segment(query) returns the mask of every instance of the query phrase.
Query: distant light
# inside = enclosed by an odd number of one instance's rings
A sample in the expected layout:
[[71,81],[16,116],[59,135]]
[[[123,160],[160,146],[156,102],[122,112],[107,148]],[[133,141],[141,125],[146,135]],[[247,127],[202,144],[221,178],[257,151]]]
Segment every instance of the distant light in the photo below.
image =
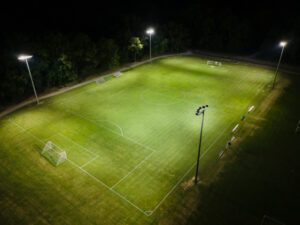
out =
[[146,33],[149,34],[153,34],[154,33],[154,29],[152,28],[148,28],[150,29],[147,29]]
[[26,60],[32,58],[32,55],[20,55],[18,58],[18,60]]
[[281,41],[280,44],[281,47],[285,47],[287,43],[286,41]]

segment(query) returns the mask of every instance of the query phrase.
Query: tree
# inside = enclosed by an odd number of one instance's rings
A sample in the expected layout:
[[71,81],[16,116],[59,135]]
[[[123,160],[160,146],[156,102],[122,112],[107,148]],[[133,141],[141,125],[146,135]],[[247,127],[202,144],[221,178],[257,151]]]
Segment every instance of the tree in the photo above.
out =
[[168,42],[169,46],[169,50],[172,52],[180,52],[186,50],[186,49],[189,45],[190,38],[189,37],[188,31],[183,25],[176,23],[172,22],[168,22],[164,27],[163,25],[163,29],[165,32],[165,37],[169,40]]
[[85,76],[87,75],[87,71],[94,69],[96,67],[97,63],[95,59],[96,51],[95,45],[88,35],[84,34],[77,34],[76,36],[72,38],[69,51],[67,55],[70,57],[69,61],[71,61],[73,65],[73,69],[77,72],[78,75]]
[[130,40],[130,44],[128,48],[129,50],[134,52],[134,57],[136,63],[136,56],[139,51],[143,49],[143,45],[140,40],[139,37],[132,37]]
[[103,69],[111,69],[117,67],[119,64],[119,58],[120,60],[119,52],[119,48],[118,46],[113,39],[101,38],[97,43],[96,45],[97,53],[95,57],[97,60],[97,67]]

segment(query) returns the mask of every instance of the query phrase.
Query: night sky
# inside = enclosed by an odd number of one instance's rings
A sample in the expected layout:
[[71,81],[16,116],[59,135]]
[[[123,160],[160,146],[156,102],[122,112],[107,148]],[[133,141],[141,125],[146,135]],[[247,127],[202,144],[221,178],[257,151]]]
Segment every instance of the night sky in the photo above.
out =
[[65,3],[52,1],[47,3],[31,4],[24,6],[17,5],[8,8],[2,7],[0,10],[2,29],[6,31],[28,30],[32,31],[51,30],[66,32],[73,31],[100,33],[110,29],[107,28],[115,25],[126,16],[135,16],[140,19],[146,24],[161,24],[171,20],[179,23],[188,24],[194,19],[202,16],[200,15],[208,15],[218,20],[229,14],[241,20],[245,20],[257,27],[257,31],[260,35],[264,35],[265,31],[270,27],[276,27],[283,30],[288,31],[299,18],[299,14],[300,7],[295,4],[288,1],[224,1],[220,2],[216,1],[169,1],[99,1],[95,4],[88,3],[84,1]]

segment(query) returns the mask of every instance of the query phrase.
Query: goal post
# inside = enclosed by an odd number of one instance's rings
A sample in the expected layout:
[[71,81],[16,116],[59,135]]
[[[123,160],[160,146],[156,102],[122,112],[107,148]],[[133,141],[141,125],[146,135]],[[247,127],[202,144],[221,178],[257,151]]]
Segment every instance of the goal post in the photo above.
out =
[[217,61],[207,60],[207,65],[218,66],[222,66],[222,63]]
[[67,158],[67,156],[66,152],[54,144],[50,141],[48,141],[44,147],[41,153],[41,155],[45,157],[52,165],[57,166],[64,162]]

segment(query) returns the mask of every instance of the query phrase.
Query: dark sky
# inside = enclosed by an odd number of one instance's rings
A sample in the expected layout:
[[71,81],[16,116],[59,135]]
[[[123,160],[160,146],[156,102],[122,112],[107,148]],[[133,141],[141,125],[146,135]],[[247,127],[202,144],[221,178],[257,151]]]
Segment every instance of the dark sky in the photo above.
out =
[[229,10],[232,14],[241,18],[252,18],[254,23],[261,27],[264,24],[268,25],[271,23],[279,23],[288,25],[293,22],[293,18],[299,15],[300,8],[294,3],[290,3],[287,1],[280,1],[276,0],[272,1],[220,1],[204,1],[200,0],[194,1],[162,1],[111,1],[99,1],[97,3],[89,3],[84,1],[65,3],[54,1],[45,2],[41,1],[34,4],[9,6],[9,8],[1,7],[0,12],[1,25],[2,29],[12,31],[29,29],[30,30],[57,30],[68,31],[66,30],[79,31],[92,29],[95,27],[109,26],[111,24],[116,23],[126,15],[134,15],[140,18],[146,23],[163,23],[169,20],[172,20],[185,23],[189,22],[187,17],[190,11],[196,8],[197,12],[192,12],[201,14],[210,11],[212,16],[217,16],[225,10]]

